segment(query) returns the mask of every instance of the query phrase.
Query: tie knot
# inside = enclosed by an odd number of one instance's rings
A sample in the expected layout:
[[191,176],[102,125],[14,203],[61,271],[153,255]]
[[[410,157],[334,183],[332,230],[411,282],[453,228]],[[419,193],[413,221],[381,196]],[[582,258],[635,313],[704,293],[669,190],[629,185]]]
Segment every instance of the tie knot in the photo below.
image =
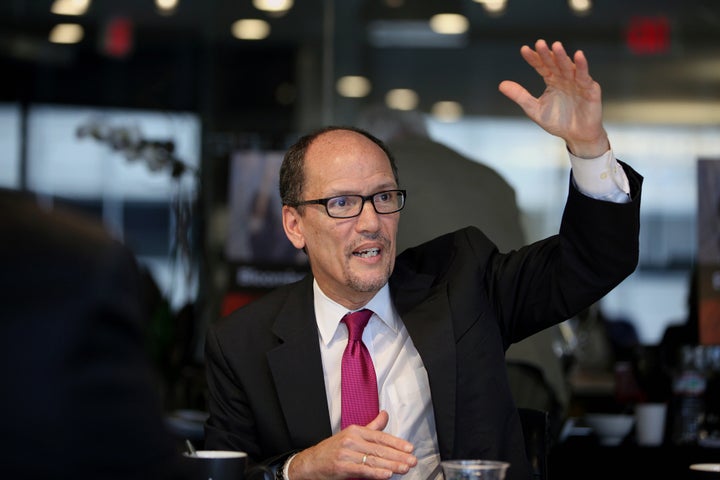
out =
[[358,311],[349,313],[344,316],[342,320],[347,326],[349,334],[349,341],[357,341],[361,339],[363,331],[373,313],[371,310],[363,309]]

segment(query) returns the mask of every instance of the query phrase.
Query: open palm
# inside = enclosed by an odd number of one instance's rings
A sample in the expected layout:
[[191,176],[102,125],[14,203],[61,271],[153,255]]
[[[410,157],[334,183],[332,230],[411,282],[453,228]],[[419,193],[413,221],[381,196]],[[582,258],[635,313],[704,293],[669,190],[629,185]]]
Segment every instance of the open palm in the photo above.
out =
[[596,156],[604,152],[608,147],[607,137],[602,122],[601,87],[589,76],[588,64],[583,52],[577,51],[571,61],[560,42],[554,42],[551,50],[544,40],[537,40],[534,50],[526,45],[521,48],[521,55],[543,78],[547,88],[540,97],[535,98],[524,87],[513,81],[503,81],[499,87],[500,91],[520,106],[531,119],[548,132],[564,139],[572,151],[578,156]]

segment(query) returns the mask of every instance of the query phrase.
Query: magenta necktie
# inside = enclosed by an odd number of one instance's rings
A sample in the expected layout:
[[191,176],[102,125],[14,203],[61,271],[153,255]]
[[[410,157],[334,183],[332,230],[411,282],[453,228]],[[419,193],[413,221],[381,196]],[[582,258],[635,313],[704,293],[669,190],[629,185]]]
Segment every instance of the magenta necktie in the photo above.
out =
[[362,341],[362,334],[373,312],[366,309],[355,312],[349,313],[342,320],[347,326],[349,332],[347,345],[342,357],[341,378],[341,429],[353,424],[365,426],[379,414],[379,407],[376,374],[369,352]]

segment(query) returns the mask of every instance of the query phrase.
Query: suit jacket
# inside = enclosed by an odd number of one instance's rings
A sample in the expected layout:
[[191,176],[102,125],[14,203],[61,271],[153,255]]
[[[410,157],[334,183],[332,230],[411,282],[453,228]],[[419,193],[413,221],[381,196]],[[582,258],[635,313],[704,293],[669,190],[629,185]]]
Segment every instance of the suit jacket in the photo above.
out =
[[151,365],[145,349],[145,317],[135,260],[128,250],[113,240],[95,223],[67,213],[49,212],[39,209],[30,197],[0,190],[0,377],[2,381],[0,435],[0,478],[38,479],[142,479],[185,478],[188,472],[180,463],[176,442],[164,428],[161,406]]
[[[426,136],[406,134],[387,142],[399,171],[401,188],[407,189],[409,199],[402,212],[397,235],[397,248],[399,252],[448,232],[470,225],[476,226],[503,252],[522,247],[526,244],[514,188],[496,170],[480,162],[468,158],[449,147]],[[567,404],[569,395],[564,378],[563,362],[555,353],[554,345],[563,338],[559,326],[553,326],[511,346],[505,355],[508,360],[529,362],[542,369],[543,379],[552,386],[552,392],[559,401],[556,405],[513,385],[513,394],[518,405],[548,410],[554,431],[558,431],[564,416],[563,406]]]
[[[627,166],[633,195],[630,203],[618,204],[590,199],[571,187],[559,235],[503,255],[485,235],[475,228],[461,229],[406,251],[399,256],[390,279],[391,296],[428,372],[441,459],[480,458],[510,461],[507,480],[529,478],[530,472],[525,453],[521,428],[505,372],[504,353],[510,344],[570,317],[603,296],[633,271],[638,261],[639,197],[642,178]],[[210,417],[206,425],[206,448],[231,448],[247,451],[255,461],[308,447],[331,435],[312,294],[311,277],[280,288],[215,324],[208,333],[206,347]]]

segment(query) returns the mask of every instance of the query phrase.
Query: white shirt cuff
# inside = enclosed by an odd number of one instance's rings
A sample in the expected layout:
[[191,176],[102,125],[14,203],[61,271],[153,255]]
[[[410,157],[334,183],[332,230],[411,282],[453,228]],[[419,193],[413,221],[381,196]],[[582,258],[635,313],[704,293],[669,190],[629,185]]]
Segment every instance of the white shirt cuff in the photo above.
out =
[[291,462],[297,454],[298,453],[291,455],[286,461],[282,467],[283,478],[286,480],[289,480],[289,467]]
[[588,159],[575,156],[568,150],[571,164],[574,184],[580,192],[592,198],[617,203],[626,203],[630,201],[630,191],[629,182],[624,170],[617,161],[611,149],[599,157]]

